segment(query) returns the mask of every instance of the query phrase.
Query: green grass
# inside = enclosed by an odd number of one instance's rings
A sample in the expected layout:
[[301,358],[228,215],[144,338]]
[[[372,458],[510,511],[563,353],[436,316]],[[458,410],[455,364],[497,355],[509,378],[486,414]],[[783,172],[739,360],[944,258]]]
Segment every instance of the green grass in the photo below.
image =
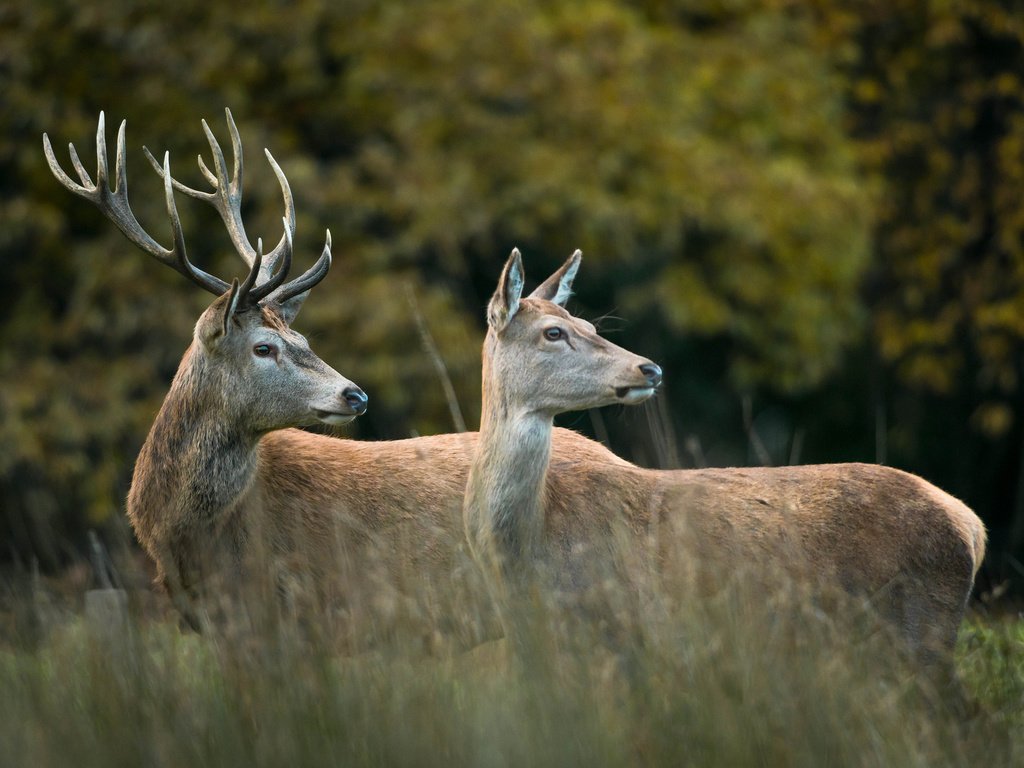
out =
[[905,663],[889,636],[867,621],[835,621],[808,600],[785,593],[749,595],[728,588],[706,601],[673,601],[657,595],[631,601],[601,593],[588,601],[586,610],[568,610],[563,602],[542,591],[512,615],[520,631],[514,653],[503,639],[465,652],[436,626],[412,625],[359,655],[337,653],[321,633],[283,621],[263,630],[225,631],[207,637],[181,632],[171,620],[137,618],[125,634],[99,631],[71,612],[28,640],[0,645],[0,762],[5,766],[219,766],[452,765],[943,766],[1024,765],[1024,619],[972,620],[965,624],[956,663],[973,710],[968,714]]
[[982,735],[987,735],[994,740],[993,747],[1008,757],[1007,765],[1024,765],[1024,614],[985,621],[977,617],[965,623],[961,632],[957,653],[957,669],[967,691],[976,702],[982,714],[978,719]]

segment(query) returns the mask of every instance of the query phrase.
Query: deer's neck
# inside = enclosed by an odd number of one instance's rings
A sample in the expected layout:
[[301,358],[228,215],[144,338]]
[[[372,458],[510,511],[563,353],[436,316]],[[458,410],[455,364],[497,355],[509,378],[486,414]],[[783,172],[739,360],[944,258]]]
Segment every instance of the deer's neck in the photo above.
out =
[[553,421],[550,416],[514,407],[494,386],[488,386],[485,373],[483,408],[478,445],[470,470],[464,506],[464,518],[467,535],[475,546],[481,549],[493,548],[506,564],[514,565],[537,556],[541,544],[545,519],[544,490],[550,455]]
[[198,533],[209,525],[216,526],[239,502],[252,486],[256,471],[259,434],[246,432],[240,425],[240,418],[230,408],[231,382],[226,382],[193,345],[185,355],[166,398],[138,457],[128,502],[128,512],[143,543],[154,526],[178,535]]

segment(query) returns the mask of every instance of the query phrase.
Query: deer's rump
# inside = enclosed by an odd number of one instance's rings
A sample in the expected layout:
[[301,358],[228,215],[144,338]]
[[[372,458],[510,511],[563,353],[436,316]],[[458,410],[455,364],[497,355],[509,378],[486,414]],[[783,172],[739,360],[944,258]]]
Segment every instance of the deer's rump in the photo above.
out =
[[778,575],[841,588],[851,594],[869,596],[883,615],[895,622],[915,646],[933,636],[935,644],[947,646],[953,641],[984,552],[985,532],[980,520],[961,502],[916,476],[889,468],[864,463],[776,468],[690,470],[665,473],[664,502],[658,510],[656,551],[660,565],[675,579],[690,579],[705,588],[742,571],[764,577]]

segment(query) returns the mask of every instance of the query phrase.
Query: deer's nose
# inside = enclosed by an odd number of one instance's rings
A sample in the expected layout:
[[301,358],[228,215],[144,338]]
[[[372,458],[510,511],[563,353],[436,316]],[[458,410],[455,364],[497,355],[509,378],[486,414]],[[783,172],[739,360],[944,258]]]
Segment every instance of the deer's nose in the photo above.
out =
[[361,415],[367,410],[368,397],[362,389],[356,386],[349,386],[342,392],[342,396],[346,403],[356,415]]
[[647,377],[649,386],[653,387],[657,387],[661,384],[663,376],[661,367],[656,364],[652,363],[645,363],[638,366],[642,374]]

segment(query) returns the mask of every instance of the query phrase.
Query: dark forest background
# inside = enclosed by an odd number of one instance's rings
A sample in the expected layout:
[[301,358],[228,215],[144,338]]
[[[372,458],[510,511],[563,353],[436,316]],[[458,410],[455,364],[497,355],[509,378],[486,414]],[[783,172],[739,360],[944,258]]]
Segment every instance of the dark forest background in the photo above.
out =
[[[667,389],[652,407],[568,416],[560,422],[606,440],[622,455],[651,467],[872,461],[916,472],[968,502],[990,526],[991,543],[982,590],[1024,589],[1024,8],[989,0],[943,3],[867,0],[540,1],[452,0],[444,3],[305,0],[237,6],[213,2],[10,0],[0,5],[0,429],[0,562],[57,571],[83,551],[86,530],[124,537],[123,501],[136,454],[209,296],[130,245],[94,208],[60,188],[44,163],[41,136],[47,131],[64,163],[69,140],[92,170],[97,115],[105,110],[111,148],[119,121],[126,118],[132,206],[150,232],[170,243],[159,185],[141,150],[170,151],[175,176],[204,187],[194,157],[207,152],[200,117],[228,144],[223,109],[231,107],[246,150],[246,214],[249,233],[274,244],[280,235],[281,197],[261,150],[269,147],[291,181],[298,208],[297,269],[318,256],[326,226],[334,236],[335,266],[296,322],[322,357],[371,393],[371,409],[343,434],[361,439],[395,438],[454,429],[441,381],[417,329],[422,317],[447,367],[468,425],[477,424],[483,307],[511,247],[522,249],[529,278],[542,279],[579,246],[585,257],[572,307],[616,341],[663,364]],[[228,278],[243,270],[213,212],[179,197],[192,261]]]

